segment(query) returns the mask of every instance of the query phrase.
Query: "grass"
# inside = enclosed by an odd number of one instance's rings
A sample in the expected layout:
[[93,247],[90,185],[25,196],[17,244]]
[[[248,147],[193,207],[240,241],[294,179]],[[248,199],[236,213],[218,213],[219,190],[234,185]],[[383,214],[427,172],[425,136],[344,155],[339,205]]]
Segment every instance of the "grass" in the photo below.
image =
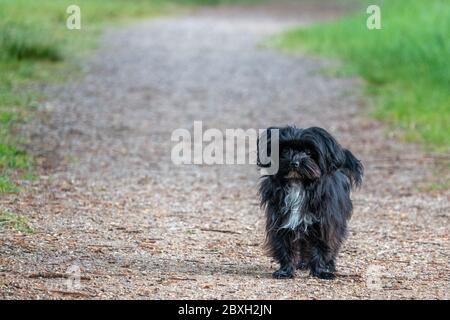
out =
[[[66,79],[68,75],[75,73],[79,66],[80,57],[94,47],[99,32],[106,24],[126,22],[132,19],[154,16],[169,12],[174,8],[182,8],[186,6],[203,4],[213,5],[237,2],[254,2],[258,0],[156,0],[40,0],[0,0],[0,193],[17,192],[18,188],[13,182],[16,178],[24,179],[31,174],[33,159],[22,151],[20,138],[12,133],[12,129],[29,115],[31,110],[43,100],[42,94],[33,87],[37,83],[49,83]],[[81,30],[70,30],[66,29],[67,7],[75,3],[81,8]]]
[[1,175],[0,178],[0,194],[9,193],[14,193],[19,191],[18,187],[13,183],[7,175]]
[[26,218],[26,217],[12,213],[8,212],[0,212],[0,228],[11,228],[17,231],[30,234],[34,232],[33,228],[31,227]]
[[366,80],[368,91],[373,98],[374,104],[373,116],[388,122],[395,129],[399,129],[406,141],[421,141],[425,147],[432,151],[445,152],[450,151],[450,64],[448,60],[450,56],[450,42],[448,36],[450,28],[450,3],[446,0],[401,0],[379,1],[374,0],[369,4],[378,4],[381,9],[382,30],[368,30],[366,26],[367,15],[363,4],[356,14],[331,22],[318,24],[307,28],[296,28],[276,37],[273,42],[280,48],[295,52],[301,50],[340,59],[343,63],[344,72],[358,74]]

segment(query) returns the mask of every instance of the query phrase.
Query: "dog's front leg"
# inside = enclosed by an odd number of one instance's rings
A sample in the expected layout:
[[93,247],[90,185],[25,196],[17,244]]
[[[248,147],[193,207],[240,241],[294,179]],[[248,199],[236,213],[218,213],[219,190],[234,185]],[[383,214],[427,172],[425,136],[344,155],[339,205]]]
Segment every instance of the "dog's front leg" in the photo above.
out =
[[306,239],[301,239],[303,240],[299,240],[298,244],[299,248],[300,258],[297,264],[297,269],[304,270],[305,270],[309,269],[310,265],[311,253],[311,249],[309,243]]
[[310,265],[311,271],[311,275],[319,278],[324,279],[330,280],[335,278],[334,269],[334,260],[330,259],[330,249],[328,245],[323,241],[317,239],[313,241],[313,247]]
[[275,259],[279,262],[280,266],[278,270],[273,273],[273,277],[278,279],[285,278],[294,278],[296,256],[296,252],[294,246],[293,235],[291,231],[287,230],[278,230],[269,233],[269,243],[271,252]]

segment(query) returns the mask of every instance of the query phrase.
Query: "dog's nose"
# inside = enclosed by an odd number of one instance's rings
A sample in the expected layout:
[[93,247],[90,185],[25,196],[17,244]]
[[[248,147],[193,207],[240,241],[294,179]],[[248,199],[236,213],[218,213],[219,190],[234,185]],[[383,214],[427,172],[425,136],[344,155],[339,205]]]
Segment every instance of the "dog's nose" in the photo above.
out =
[[300,166],[300,162],[298,161],[292,161],[291,164],[292,167],[297,168]]

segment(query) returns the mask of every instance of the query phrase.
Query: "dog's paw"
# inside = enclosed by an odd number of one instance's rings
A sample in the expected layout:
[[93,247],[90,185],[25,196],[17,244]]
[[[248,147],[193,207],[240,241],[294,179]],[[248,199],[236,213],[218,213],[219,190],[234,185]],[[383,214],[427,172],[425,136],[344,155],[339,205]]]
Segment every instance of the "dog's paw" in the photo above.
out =
[[279,269],[272,274],[273,278],[280,279],[285,279],[294,278],[294,274],[293,270],[285,269]]
[[332,273],[336,271],[336,266],[334,261],[333,260],[329,262],[328,262],[326,266],[327,271],[332,272]]
[[297,265],[297,269],[301,270],[305,270],[309,269],[309,264],[305,262],[299,262]]
[[332,280],[336,278],[336,276],[333,272],[325,271],[314,271],[316,272],[311,272],[311,275],[318,278],[326,280]]

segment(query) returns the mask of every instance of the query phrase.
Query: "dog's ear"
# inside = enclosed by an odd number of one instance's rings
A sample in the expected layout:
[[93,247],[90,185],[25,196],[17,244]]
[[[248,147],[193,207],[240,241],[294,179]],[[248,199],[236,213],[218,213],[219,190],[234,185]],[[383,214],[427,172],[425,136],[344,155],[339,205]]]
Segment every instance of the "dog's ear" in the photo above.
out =
[[318,127],[312,127],[306,130],[309,140],[313,142],[313,144],[317,146],[317,149],[320,153],[320,157],[319,162],[321,165],[325,165],[325,170],[329,170],[333,171],[341,168],[350,181],[352,187],[358,187],[361,185],[364,171],[363,165],[349,150],[342,147],[330,133],[323,129]]
[[345,157],[344,156],[343,148],[340,145],[332,135],[324,129],[319,127],[311,127],[305,130],[304,129],[303,139],[311,143],[311,145],[315,146],[316,152],[318,153],[319,157],[318,161],[321,168],[324,172],[331,172],[341,167]]
[[[277,127],[270,127],[260,133],[257,139],[257,166],[262,168],[266,168],[271,166],[271,157],[272,153],[271,146],[273,137],[273,133],[277,132],[278,133],[281,128]],[[278,134],[277,137],[278,140]]]
[[361,185],[363,176],[364,174],[364,168],[360,160],[357,159],[352,153],[352,152],[347,149],[343,149],[344,158],[342,167],[345,173],[350,180],[352,187],[358,187]]

